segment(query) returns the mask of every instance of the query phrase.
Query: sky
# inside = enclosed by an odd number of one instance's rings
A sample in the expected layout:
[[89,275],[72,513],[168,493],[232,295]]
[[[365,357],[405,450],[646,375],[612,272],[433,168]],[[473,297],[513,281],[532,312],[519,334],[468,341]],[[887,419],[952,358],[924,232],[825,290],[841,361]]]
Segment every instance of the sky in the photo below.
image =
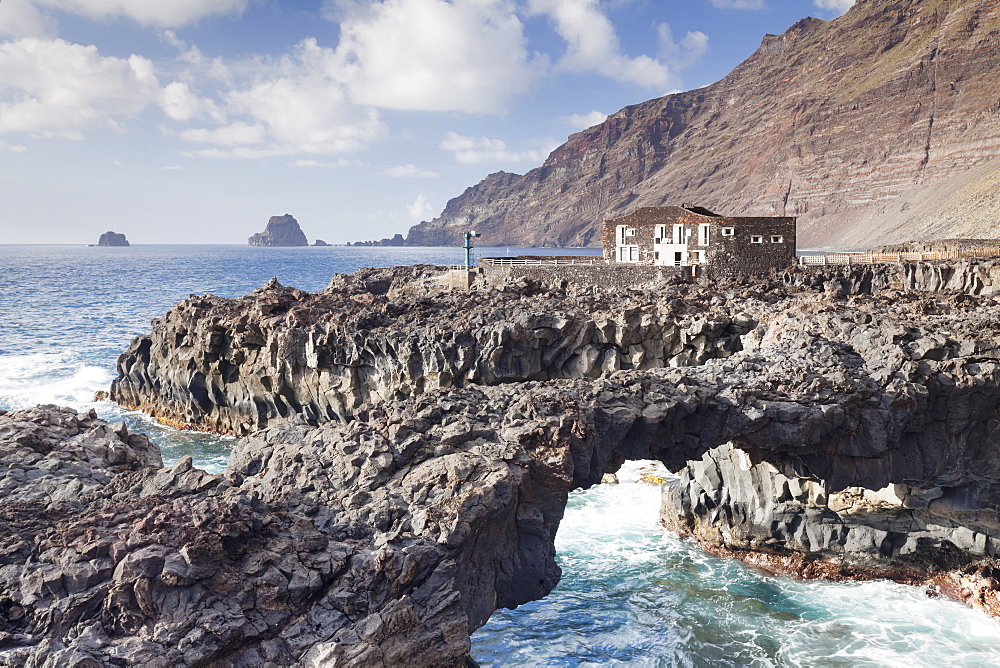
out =
[[779,34],[804,16],[832,19],[849,9],[854,0],[95,0],[0,0],[0,243],[94,243],[105,230],[125,233],[132,244],[187,243],[242,244],[274,215],[293,214],[309,239],[334,243],[390,237],[439,214],[448,201],[496,170],[525,174],[570,136],[625,106],[715,82],[755,50],[765,33]]

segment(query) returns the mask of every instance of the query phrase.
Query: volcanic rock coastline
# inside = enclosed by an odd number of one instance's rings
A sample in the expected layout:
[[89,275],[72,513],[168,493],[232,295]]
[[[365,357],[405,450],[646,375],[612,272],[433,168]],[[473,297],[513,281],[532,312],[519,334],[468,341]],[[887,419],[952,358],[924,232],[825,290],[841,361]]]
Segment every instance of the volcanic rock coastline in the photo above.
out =
[[[245,431],[220,477],[199,472],[186,459],[164,470],[145,439],[53,406],[0,415],[5,490],[15,490],[21,480],[58,490],[74,475],[90,482],[78,499],[46,494],[5,499],[9,542],[0,558],[0,662],[11,665],[77,662],[206,665],[331,665],[466,665],[470,635],[496,609],[543,597],[560,578],[552,544],[570,490],[598,483],[627,459],[657,459],[682,476],[664,488],[663,520],[717,552],[804,576],[879,577],[931,584],[995,614],[1000,546],[1000,359],[1000,264],[990,261],[844,268],[799,268],[773,280],[698,283],[656,270],[630,288],[584,280],[587,274],[533,268],[488,276],[469,293],[444,293],[432,267],[362,270],[313,295],[272,282],[244,298],[193,297],[177,306],[123,354],[113,392],[118,400],[138,399],[178,421],[199,420],[233,432]],[[245,378],[269,378],[271,396]],[[316,410],[321,396],[345,412]]]

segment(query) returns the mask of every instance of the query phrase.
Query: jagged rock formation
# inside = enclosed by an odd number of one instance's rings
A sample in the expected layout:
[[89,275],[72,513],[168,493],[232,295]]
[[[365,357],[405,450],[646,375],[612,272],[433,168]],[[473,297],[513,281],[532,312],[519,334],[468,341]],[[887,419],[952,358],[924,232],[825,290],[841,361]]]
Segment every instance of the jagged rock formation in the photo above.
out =
[[273,282],[235,301],[208,295],[184,300],[156,322],[150,335],[136,337],[118,361],[118,375],[111,388],[111,399],[167,419],[216,431],[244,434],[296,413],[312,424],[349,419],[362,404],[405,397],[438,388],[576,377],[594,377],[620,369],[688,366],[738,350],[740,337],[757,323],[737,308],[710,311],[696,301],[659,301],[656,295],[636,293],[623,300],[612,294],[567,299],[561,294],[550,294],[529,283],[504,289],[412,298],[395,292],[416,288],[428,268],[415,267],[363,273],[335,279],[329,288],[313,295]]
[[1000,600],[995,569],[1000,548],[996,509],[979,505],[957,505],[939,485],[923,488],[894,483],[877,492],[859,486],[829,493],[824,480],[785,475],[767,461],[754,462],[746,453],[728,444],[705,453],[700,460],[688,463],[679,480],[664,484],[661,514],[664,524],[682,535],[693,536],[712,553],[736,557],[772,572],[837,579],[862,579],[885,578],[912,584],[928,584],[990,614],[1000,614]]
[[264,232],[254,234],[248,240],[248,246],[270,246],[274,247],[307,246],[308,242],[298,223],[294,217],[289,214],[281,216],[271,216]]
[[1000,19],[992,0],[858,0],[846,14],[830,22],[805,18],[782,35],[767,35],[758,50],[717,84],[627,107],[599,125],[572,136],[538,167],[523,175],[496,172],[448,203],[440,217],[411,228],[406,242],[416,245],[453,245],[464,228],[480,230],[489,243],[531,246],[600,246],[600,221],[626,214],[638,207],[694,202],[728,215],[798,215],[800,246],[870,247],[878,244],[954,236],[994,237],[995,214],[1000,208]]
[[[559,578],[552,542],[570,489],[595,484],[626,459],[654,458],[677,470],[687,466],[675,524],[704,537],[732,532],[734,545],[788,541],[789,552],[802,544],[814,564],[841,551],[878,566],[880,557],[902,560],[923,575],[979,584],[985,597],[1000,548],[1000,411],[1000,324],[993,318],[997,297],[887,290],[876,295],[761,283],[718,288],[660,284],[619,298],[625,302],[646,298],[650,330],[667,299],[675,317],[690,308],[693,323],[739,308],[752,316],[734,352],[700,330],[709,355],[697,366],[617,371],[601,376],[433,390],[358,407],[351,423],[277,423],[236,445],[224,475],[210,477],[183,460],[170,470],[157,469],[148,445],[86,416],[84,427],[112,442],[104,449],[80,429],[51,432],[76,419],[51,408],[0,415],[0,448],[7,491],[23,478],[51,490],[65,485],[58,461],[94,483],[76,500],[18,495],[4,509],[6,550],[0,552],[1,662],[10,665],[77,662],[196,665],[303,664],[464,665],[469,635],[496,607],[516,605],[546,594]],[[833,523],[818,494],[792,479],[807,479],[825,495],[898,485],[920,510],[862,530],[831,525],[814,536],[797,530],[793,500]],[[377,315],[391,308],[363,285],[391,295],[398,273],[369,271],[333,281],[347,298],[373,306],[342,313],[359,330],[377,331]],[[505,287],[523,303],[611,299],[599,289],[553,290],[526,282]],[[561,331],[549,322],[526,349],[513,335],[482,363],[505,369],[504,350],[530,351]],[[433,323],[433,298],[396,295],[396,306],[423,307]],[[194,319],[223,322],[227,301]],[[263,293],[276,302],[296,296],[272,283]],[[411,360],[387,346],[382,354],[404,365]],[[184,349],[148,349],[150,359]],[[307,341],[315,313],[299,327]],[[288,357],[276,347],[275,363]]]
[[[742,335],[770,316],[762,305],[756,313],[734,292],[723,298],[707,298],[683,286],[660,282],[645,289],[600,290],[556,280],[547,288],[537,280],[522,279],[469,293],[426,295],[424,286],[435,284],[433,269],[418,267],[368,271],[336,278],[326,290],[311,294],[273,282],[235,301],[209,295],[185,300],[154,323],[152,333],[136,337],[118,361],[118,375],[111,387],[111,399],[170,421],[227,433],[244,434],[294,414],[313,424],[349,419],[363,403],[385,401],[441,388],[577,377],[594,377],[616,370],[696,365],[740,350]],[[992,260],[946,263],[908,263],[849,268],[817,267],[796,270],[783,276],[785,284],[829,291],[833,295],[862,294],[892,290],[958,290],[970,295],[1000,295],[1000,263]]]
[[321,239],[316,239],[316,240],[313,245],[319,247],[326,247],[330,245],[328,243]]
[[112,231],[109,231],[102,234],[97,245],[103,247],[126,247],[130,246],[124,234],[116,233]]

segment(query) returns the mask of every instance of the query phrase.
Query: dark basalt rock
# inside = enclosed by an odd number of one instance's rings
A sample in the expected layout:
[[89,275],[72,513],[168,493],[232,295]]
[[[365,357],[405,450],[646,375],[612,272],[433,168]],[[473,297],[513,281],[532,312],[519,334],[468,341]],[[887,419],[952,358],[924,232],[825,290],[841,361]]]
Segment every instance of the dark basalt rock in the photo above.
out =
[[111,393],[113,400],[165,418],[220,432],[244,434],[294,414],[313,424],[350,419],[361,405],[419,394],[433,389],[579,377],[593,378],[615,370],[694,365],[739,350],[739,338],[757,324],[737,306],[711,309],[697,299],[661,299],[654,294],[575,296],[528,282],[458,294],[441,292],[440,271],[423,266],[361,271],[350,277],[336,277],[326,290],[311,294],[273,282],[236,301],[210,296],[187,299],[156,322],[150,335],[137,337],[120,358]]
[[293,216],[286,214],[282,216],[273,216],[269,219],[265,232],[253,234],[248,241],[249,246],[295,247],[308,245],[307,239]]
[[[741,337],[743,349],[696,366],[614,371],[601,377],[467,386],[361,405],[350,422],[311,427],[299,421],[277,423],[238,442],[222,477],[199,473],[186,459],[165,471],[117,428],[86,425],[139,451],[110,457],[114,449],[59,427],[78,418],[52,407],[0,415],[6,545],[0,558],[0,605],[5,606],[0,663],[76,662],[197,665],[331,665],[465,665],[470,634],[498,607],[514,606],[547,594],[559,579],[553,542],[570,489],[596,484],[625,459],[658,459],[674,470],[690,467],[682,480],[692,492],[675,504],[679,526],[691,517],[720,532],[784,517],[786,524],[764,527],[794,550],[795,541],[862,554],[871,566],[884,556],[906,555],[904,563],[962,586],[993,567],[1000,525],[996,501],[1000,484],[1000,438],[995,426],[1000,398],[999,324],[980,321],[974,346],[954,333],[994,304],[982,297],[942,300],[940,296],[853,297],[847,306],[816,292],[747,294],[742,304],[761,313],[761,321]],[[940,532],[899,521],[881,542],[880,525],[848,532],[834,525],[816,538],[797,529],[792,506],[822,503],[791,478],[821,481],[823,495],[906,484],[905,498],[927,503],[913,519],[946,527]],[[358,288],[394,273],[362,272],[335,282],[364,304],[376,297]],[[266,289],[271,309],[307,298],[272,282]],[[71,474],[89,482],[79,499],[54,498],[49,490],[72,488]],[[914,326],[911,314],[932,304],[939,310]],[[701,318],[695,337],[725,327]],[[343,314],[354,321],[375,316],[364,309]],[[697,297],[722,302],[726,295],[705,290]],[[750,520],[757,505],[780,509]],[[20,488],[29,479],[43,494]]]
[[[711,548],[805,575],[880,576],[934,584],[996,612],[989,599],[1000,543],[1000,323],[994,316],[998,299],[980,292],[906,291],[853,279],[827,290],[834,278],[783,287],[781,282],[703,286],[663,282],[626,289],[522,278],[458,295],[435,291],[436,268],[407,267],[336,276],[327,290],[313,295],[272,282],[240,300],[193,297],[171,311],[121,357],[115,397],[229,428],[267,426],[238,442],[223,476],[205,475],[185,460],[164,471],[146,440],[67,410],[46,407],[0,415],[0,497],[3,503],[0,560],[0,663],[10,665],[122,661],[131,664],[465,665],[469,636],[497,607],[515,606],[547,594],[560,578],[552,544],[570,490],[598,483],[627,459],[658,459],[683,476],[664,496],[666,521]],[[346,417],[316,410],[339,391]]]
[[663,524],[682,535],[691,536],[713,553],[742,559],[772,572],[833,579],[890,579],[910,584],[926,584],[1000,617],[1000,511],[989,496],[968,501],[969,489],[925,485],[920,487],[896,483],[876,491],[857,486],[830,493],[827,480],[786,475],[767,461],[755,462],[747,453],[728,444],[705,453],[700,460],[689,462],[678,480],[664,484],[661,514]]
[[126,247],[130,246],[124,234],[116,233],[112,231],[109,231],[102,234],[97,245],[103,247]]
[[316,239],[316,240],[313,245],[317,247],[327,247],[331,245],[321,239]]

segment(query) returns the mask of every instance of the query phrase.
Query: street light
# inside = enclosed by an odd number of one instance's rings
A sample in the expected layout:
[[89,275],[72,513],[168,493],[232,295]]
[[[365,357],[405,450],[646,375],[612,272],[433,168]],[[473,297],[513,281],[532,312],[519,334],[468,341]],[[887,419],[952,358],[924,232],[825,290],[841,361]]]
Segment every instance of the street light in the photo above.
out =
[[463,248],[465,249],[465,266],[467,271],[471,271],[471,252],[474,248],[472,239],[482,236],[473,230],[464,232],[464,244]]

